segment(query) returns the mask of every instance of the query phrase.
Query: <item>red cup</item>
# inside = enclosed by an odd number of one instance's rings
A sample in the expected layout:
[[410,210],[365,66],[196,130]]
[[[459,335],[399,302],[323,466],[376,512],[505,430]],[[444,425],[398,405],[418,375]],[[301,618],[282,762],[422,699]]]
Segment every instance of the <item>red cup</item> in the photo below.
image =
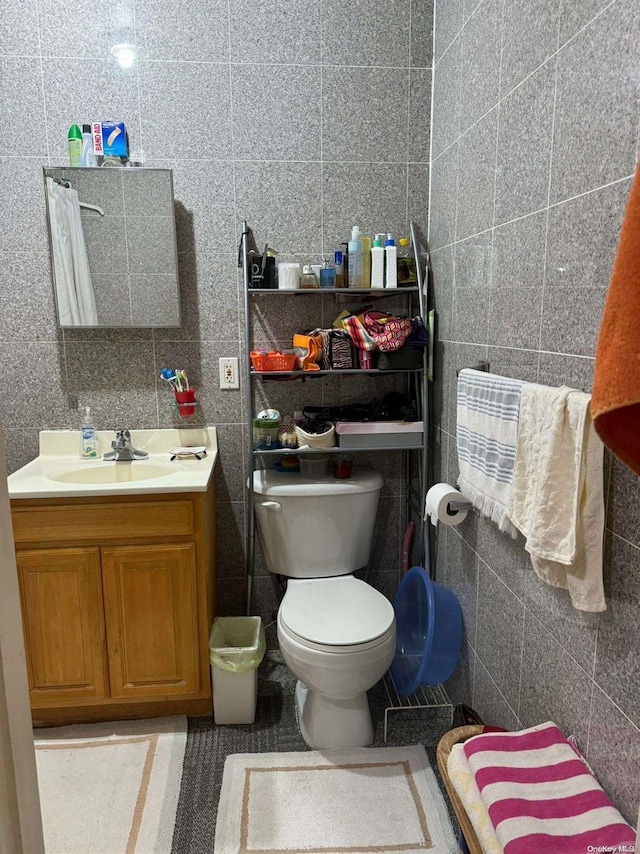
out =
[[352,474],[352,457],[345,455],[340,455],[333,459],[333,477],[337,479],[350,479]]
[[178,411],[181,417],[189,417],[195,414],[195,389],[188,389],[181,392],[174,389],[174,393]]

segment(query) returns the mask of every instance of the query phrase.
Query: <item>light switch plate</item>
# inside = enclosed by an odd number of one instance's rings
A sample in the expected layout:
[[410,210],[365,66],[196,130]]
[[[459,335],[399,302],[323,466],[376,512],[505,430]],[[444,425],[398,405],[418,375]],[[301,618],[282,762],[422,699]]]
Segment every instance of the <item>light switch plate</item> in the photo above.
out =
[[220,357],[219,362],[220,389],[239,389],[238,361],[238,357]]

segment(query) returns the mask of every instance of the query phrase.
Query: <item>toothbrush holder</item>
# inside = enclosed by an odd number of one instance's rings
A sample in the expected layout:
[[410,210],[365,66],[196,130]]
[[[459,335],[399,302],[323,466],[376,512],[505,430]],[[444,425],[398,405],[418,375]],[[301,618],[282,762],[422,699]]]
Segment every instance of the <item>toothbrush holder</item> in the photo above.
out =
[[195,389],[188,389],[183,391],[174,390],[175,402],[175,406],[180,416],[185,418],[193,416],[195,413],[196,402]]

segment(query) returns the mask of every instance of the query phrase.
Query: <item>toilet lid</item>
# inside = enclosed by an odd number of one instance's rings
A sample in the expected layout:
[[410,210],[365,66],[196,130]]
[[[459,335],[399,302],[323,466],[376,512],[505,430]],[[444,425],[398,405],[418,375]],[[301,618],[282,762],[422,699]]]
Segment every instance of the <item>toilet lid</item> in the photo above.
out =
[[336,577],[290,582],[280,610],[281,619],[290,631],[302,638],[315,643],[333,646],[353,645],[368,642],[385,634],[394,623],[394,609],[385,596],[366,583],[351,576]]

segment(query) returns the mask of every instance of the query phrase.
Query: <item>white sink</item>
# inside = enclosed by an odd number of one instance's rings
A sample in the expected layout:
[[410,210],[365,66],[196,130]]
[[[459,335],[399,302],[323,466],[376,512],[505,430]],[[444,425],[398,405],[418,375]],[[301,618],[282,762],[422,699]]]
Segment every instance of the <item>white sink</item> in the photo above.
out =
[[[40,436],[40,455],[8,478],[9,495],[12,500],[27,499],[203,492],[207,490],[217,457],[217,443],[215,427],[201,428],[138,430],[131,431],[133,446],[150,454],[147,459],[130,462],[104,461],[100,459],[82,461],[79,457],[79,431],[41,431]],[[207,453],[200,458],[173,459],[172,447],[205,447]],[[115,435],[113,431],[98,431],[97,437],[103,449],[109,448]]]
[[88,463],[83,466],[65,471],[53,473],[44,469],[43,475],[53,481],[61,483],[82,484],[113,484],[134,483],[176,474],[176,468],[145,461],[136,461],[134,462],[110,462],[103,465]]

